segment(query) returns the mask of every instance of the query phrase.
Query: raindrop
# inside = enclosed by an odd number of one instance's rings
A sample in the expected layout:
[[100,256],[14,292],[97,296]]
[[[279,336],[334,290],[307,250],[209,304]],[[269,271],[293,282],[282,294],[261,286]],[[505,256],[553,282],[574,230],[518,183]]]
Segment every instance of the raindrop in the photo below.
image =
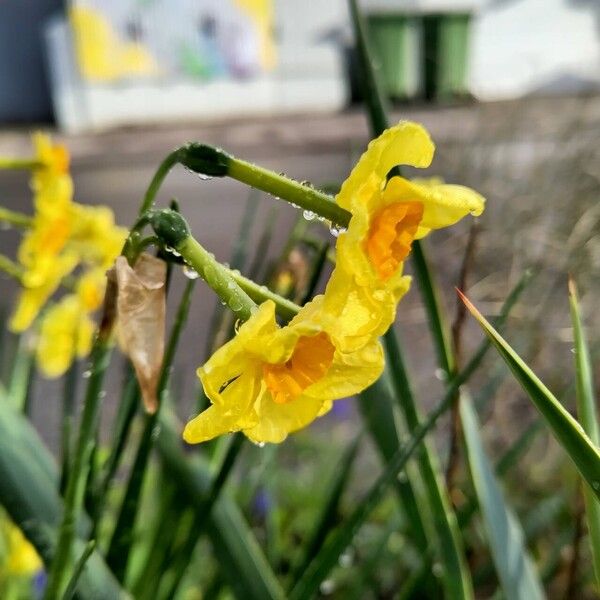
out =
[[151,436],[152,440],[156,440],[160,434],[161,429],[160,425],[156,425],[152,430]]
[[257,446],[259,448],[264,448],[266,444],[264,443],[266,442],[253,442],[255,446]]
[[236,289],[236,285],[235,282],[230,281],[229,283],[228,281],[227,288],[231,290],[232,290]]
[[308,210],[304,210],[303,212],[303,216],[305,220],[310,221],[314,220],[316,216],[316,214],[312,211]]
[[322,595],[329,595],[333,593],[335,590],[335,582],[332,580],[324,580],[320,585],[319,589]]
[[100,399],[104,399],[107,395],[107,394],[106,390],[102,390],[98,395],[99,400]]
[[242,323],[241,319],[237,319],[234,324],[234,330],[237,335],[242,324]]
[[435,368],[435,376],[438,380],[443,381],[447,381],[447,376],[446,372],[442,369],[441,368],[437,368],[436,370]]
[[352,565],[354,558],[354,552],[352,548],[350,548],[340,555],[339,561],[339,565],[343,568],[348,568]]
[[86,379],[90,378],[92,374],[92,371],[88,369],[89,370],[84,371],[82,375],[83,378]]
[[570,351],[572,354],[576,354],[576,350],[575,348],[571,348]]
[[600,482],[596,480],[597,481],[593,481],[592,486],[594,490],[600,490]]
[[198,173],[198,176],[201,180],[206,181],[212,179],[212,176],[202,173]]
[[183,269],[183,273],[188,279],[193,280],[197,279],[199,276],[198,272],[190,266],[188,265],[184,265]]
[[432,570],[433,575],[438,578],[442,576],[443,574],[443,568],[441,564],[439,563],[434,563]]
[[348,230],[347,229],[343,227],[335,225],[330,226],[330,233],[332,236],[337,238],[340,234],[344,233]]
[[408,478],[405,472],[400,472],[397,478],[400,483],[406,483],[408,479]]

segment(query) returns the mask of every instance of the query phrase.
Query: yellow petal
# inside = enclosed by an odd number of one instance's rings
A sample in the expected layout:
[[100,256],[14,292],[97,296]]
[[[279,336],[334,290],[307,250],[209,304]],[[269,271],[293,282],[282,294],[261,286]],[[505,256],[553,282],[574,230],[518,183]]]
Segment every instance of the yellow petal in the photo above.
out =
[[483,212],[485,205],[485,199],[475,191],[465,186],[438,183],[438,179],[431,183],[424,181],[415,182],[398,177],[394,177],[389,182],[384,192],[384,200],[386,204],[394,202],[415,202],[422,203],[424,208],[423,216],[415,238],[421,238],[430,231],[453,225],[469,214],[479,216]]
[[28,328],[36,317],[43,306],[59,286],[63,278],[67,275],[75,268],[77,261],[73,255],[65,255],[58,258],[49,264],[47,270],[41,279],[37,279],[37,285],[23,288],[19,295],[15,309],[9,323],[9,329],[14,332],[21,332]]
[[344,208],[350,209],[355,195],[363,193],[367,189],[370,194],[381,189],[391,169],[399,165],[407,165],[423,168],[429,166],[433,157],[435,147],[424,127],[419,124],[408,121],[403,121],[386,130],[377,138],[371,141],[366,151],[361,157],[349,176],[344,183],[336,199],[337,203]]
[[316,419],[324,403],[324,398],[313,398],[302,395],[292,402],[285,404],[278,404],[273,401],[270,394],[265,393],[260,398],[256,408],[258,419],[256,426],[244,429],[244,434],[255,443],[280,443],[286,438],[288,434],[304,427]]
[[36,358],[39,369],[46,377],[53,378],[58,377],[65,373],[73,361],[81,343],[83,347],[90,342],[87,337],[89,332],[85,323],[81,331],[86,339],[79,342],[78,338],[82,319],[87,319],[76,295],[71,294],[66,296],[59,302],[46,311],[41,322],[36,350]]
[[184,440],[189,443],[200,443],[226,433],[238,431],[244,426],[252,425],[257,422],[257,417],[252,408],[260,390],[260,380],[258,371],[250,363],[246,363],[244,370],[220,392],[220,402],[214,404],[187,423],[183,433]]

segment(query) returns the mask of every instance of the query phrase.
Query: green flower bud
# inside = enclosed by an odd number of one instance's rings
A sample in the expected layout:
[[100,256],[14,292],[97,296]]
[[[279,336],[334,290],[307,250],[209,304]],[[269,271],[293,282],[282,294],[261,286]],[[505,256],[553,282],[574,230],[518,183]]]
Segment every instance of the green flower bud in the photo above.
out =
[[153,211],[150,217],[150,223],[156,234],[167,246],[175,248],[190,236],[190,230],[187,223],[180,213],[171,209],[164,209]]
[[180,149],[180,163],[191,170],[202,175],[222,177],[228,174],[229,164],[231,158],[229,154],[220,149],[207,145],[196,143],[190,143]]

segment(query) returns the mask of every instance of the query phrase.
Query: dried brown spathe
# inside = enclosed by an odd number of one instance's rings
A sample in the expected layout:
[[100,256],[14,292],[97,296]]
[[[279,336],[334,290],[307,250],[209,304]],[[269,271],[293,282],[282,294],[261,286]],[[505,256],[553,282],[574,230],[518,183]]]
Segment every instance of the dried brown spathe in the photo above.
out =
[[117,314],[120,337],[123,349],[133,364],[140,387],[145,408],[148,413],[154,413],[158,407],[157,389],[164,352],[165,322],[165,299],[166,263],[144,252],[140,256],[132,269],[124,256],[117,257],[115,268],[118,289],[117,306]]

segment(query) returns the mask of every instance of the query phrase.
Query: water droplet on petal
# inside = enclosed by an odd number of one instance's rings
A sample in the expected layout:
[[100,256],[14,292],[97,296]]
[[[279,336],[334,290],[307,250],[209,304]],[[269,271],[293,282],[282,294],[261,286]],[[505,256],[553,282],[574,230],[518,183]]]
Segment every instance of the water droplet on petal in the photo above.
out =
[[314,220],[316,216],[316,214],[312,211],[308,210],[304,210],[303,212],[303,216],[305,220],[310,221]]

